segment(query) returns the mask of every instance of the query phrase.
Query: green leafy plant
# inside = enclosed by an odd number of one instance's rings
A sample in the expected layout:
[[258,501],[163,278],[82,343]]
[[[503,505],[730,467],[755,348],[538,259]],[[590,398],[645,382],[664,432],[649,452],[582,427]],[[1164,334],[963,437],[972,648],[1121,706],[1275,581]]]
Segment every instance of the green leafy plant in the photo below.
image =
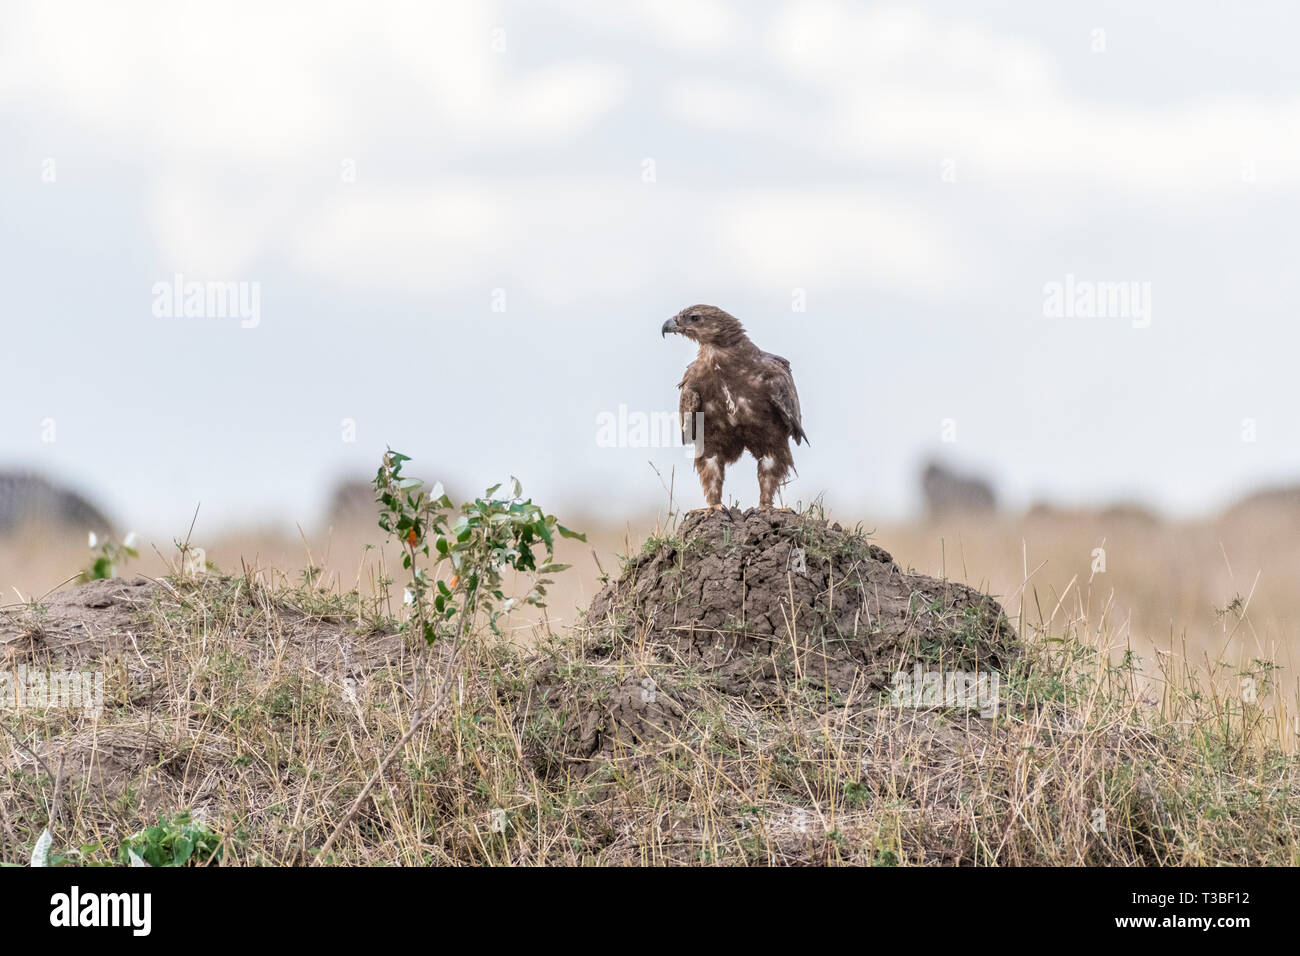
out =
[[119,567],[124,567],[129,559],[139,559],[139,553],[135,546],[137,538],[132,532],[120,543],[111,537],[106,537],[101,541],[92,531],[89,535],[89,546],[96,555],[90,567],[82,570],[79,579],[81,584],[93,580],[112,578],[116,574]]
[[[403,476],[402,468],[411,458],[390,449],[385,455],[374,482],[380,510],[379,527],[399,541],[404,549],[403,564],[411,580],[405,591],[406,602],[414,607],[411,619],[428,643],[452,634],[459,640],[479,614],[485,614],[493,633],[499,633],[498,619],[518,603],[544,607],[550,574],[561,572],[570,566],[553,562],[556,537],[587,541],[584,535],[566,528],[523,495],[519,480],[512,478],[508,495],[499,495],[500,483],[457,510],[439,484],[427,492],[422,481]],[[506,598],[503,576],[507,569],[532,575],[531,587],[522,598]],[[542,547],[545,557],[540,564],[533,548]],[[439,577],[445,564],[451,575]]]
[[[519,602],[544,608],[547,585],[553,582],[544,575],[560,572],[569,566],[553,562],[556,537],[586,541],[586,537],[565,527],[524,496],[519,481],[512,477],[509,495],[498,497],[502,485],[491,487],[480,497],[456,510],[440,485],[426,491],[423,482],[401,474],[409,457],[389,448],[373,481],[380,510],[379,526],[403,545],[403,565],[409,576],[405,600],[414,610],[402,627],[416,626],[429,645],[443,637],[455,638],[430,703],[415,716],[407,732],[385,756],[318,851],[318,858],[324,860],[393,760],[424,723],[441,713],[476,617],[484,613],[493,632],[499,633],[498,618]],[[520,599],[506,598],[503,576],[508,568],[532,578],[528,592]],[[539,564],[534,548],[543,548],[545,559]],[[439,576],[446,565],[450,578]]]
[[184,811],[169,818],[160,818],[158,823],[129,838],[120,847],[118,856],[120,864],[133,864],[133,855],[153,867],[176,867],[188,865],[202,865],[221,859],[221,837],[200,821],[193,820],[189,811]]

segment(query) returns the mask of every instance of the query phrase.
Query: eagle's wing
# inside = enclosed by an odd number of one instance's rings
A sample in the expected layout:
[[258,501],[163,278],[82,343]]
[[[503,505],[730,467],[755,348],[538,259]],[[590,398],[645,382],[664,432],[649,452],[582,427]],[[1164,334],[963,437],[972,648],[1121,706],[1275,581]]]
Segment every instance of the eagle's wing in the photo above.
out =
[[769,398],[797,444],[809,442],[802,426],[801,409],[789,362],[785,358],[765,352],[766,364],[765,386]]
[[699,392],[691,386],[689,370],[678,387],[681,391],[679,410],[683,444],[691,444],[696,440],[695,429],[695,416],[702,406],[702,400]]

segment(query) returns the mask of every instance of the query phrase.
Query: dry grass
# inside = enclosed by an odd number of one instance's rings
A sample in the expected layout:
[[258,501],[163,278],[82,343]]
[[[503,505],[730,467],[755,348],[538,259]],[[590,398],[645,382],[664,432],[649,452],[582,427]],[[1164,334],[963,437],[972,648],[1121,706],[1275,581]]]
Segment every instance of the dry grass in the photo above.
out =
[[[391,628],[392,601],[337,583],[326,589],[264,568],[129,588],[108,610],[90,608],[73,590],[35,606],[9,607],[0,623],[0,651],[33,667],[97,666],[106,673],[106,710],[98,720],[65,711],[23,711],[5,722],[29,750],[0,738],[0,861],[21,863],[49,818],[55,787],[45,768],[61,778],[56,844],[84,862],[108,862],[123,839],[164,814],[193,809],[222,836],[227,864],[308,864],[337,825],[344,823],[328,864],[517,864],[798,863],[909,864],[1300,864],[1300,779],[1294,757],[1293,691],[1278,693],[1267,666],[1247,668],[1260,685],[1255,701],[1242,696],[1240,669],[1174,653],[1149,655],[1146,680],[1127,651],[1134,627],[1118,614],[1122,562],[1112,557],[1116,597],[1053,584],[1074,567],[1033,572],[1028,582],[987,577],[1010,601],[1030,651],[1009,679],[1003,712],[991,721],[953,710],[898,710],[863,686],[832,702],[794,682],[781,702],[762,706],[718,691],[703,673],[665,666],[652,647],[592,655],[611,640],[606,627],[535,626],[530,640],[500,643],[476,634],[466,646],[445,710],[412,737],[353,819],[345,810],[427,701],[443,667],[439,652],[414,646]],[[1212,622],[1232,633],[1259,634],[1259,616],[1281,620],[1257,598]],[[977,555],[966,535],[967,579],[1015,533],[1005,528]],[[624,694],[645,675],[654,675],[660,698],[647,709]],[[607,721],[612,706],[635,706],[635,733]],[[879,538],[905,561],[909,545],[896,530]],[[1059,546],[1066,556],[1093,536],[1082,531]],[[350,580],[379,580],[359,563]]]
[[[1278,698],[1292,716],[1300,714],[1300,595],[1293,582],[1300,576],[1300,510],[1276,506],[1230,517],[1184,522],[1159,522],[1126,513],[1073,513],[883,527],[878,535],[900,562],[924,573],[952,577],[1000,597],[1009,612],[1041,634],[1081,627],[1138,657],[1138,669],[1153,679],[1161,678],[1161,657],[1188,660],[1227,679],[1230,670],[1240,671],[1238,682],[1270,663]],[[1290,749],[1300,744],[1300,726],[1295,720],[1278,731]],[[1105,548],[1105,572],[1093,572],[1094,549]]]

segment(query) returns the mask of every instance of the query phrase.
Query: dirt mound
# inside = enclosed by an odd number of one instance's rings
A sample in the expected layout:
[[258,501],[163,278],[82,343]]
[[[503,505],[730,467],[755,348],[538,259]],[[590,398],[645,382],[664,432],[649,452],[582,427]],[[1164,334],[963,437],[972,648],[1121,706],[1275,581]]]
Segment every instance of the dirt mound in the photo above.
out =
[[94,580],[83,586],[57,591],[40,604],[14,606],[0,613],[0,670],[21,665],[76,669],[88,662],[100,661],[128,641],[128,632],[146,627],[155,586],[145,578],[126,579]]
[[853,689],[884,689],[894,674],[920,664],[949,671],[1003,671],[1019,656],[1019,644],[1002,608],[992,599],[962,585],[904,572],[887,553],[858,532],[790,511],[692,513],[670,538],[654,539],[594,598],[585,625],[606,638],[611,655],[629,654],[698,670],[720,691],[753,699],[779,700],[796,682],[829,694],[846,695]]
[[672,749],[714,720],[706,714],[726,714],[722,727],[774,725],[816,727],[830,713],[897,711],[885,701],[896,674],[1002,675],[1021,657],[1021,645],[998,602],[963,585],[906,572],[864,535],[807,515],[754,510],[692,513],[670,536],[652,538],[598,594],[577,630],[579,651],[543,657],[530,671],[521,710],[530,714],[534,761],[541,771],[585,772],[639,754]]

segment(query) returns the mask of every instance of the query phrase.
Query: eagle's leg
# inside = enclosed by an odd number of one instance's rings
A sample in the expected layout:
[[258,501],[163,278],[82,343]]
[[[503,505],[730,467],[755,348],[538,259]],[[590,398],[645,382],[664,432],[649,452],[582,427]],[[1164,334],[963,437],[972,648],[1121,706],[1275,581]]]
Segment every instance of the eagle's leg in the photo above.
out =
[[775,496],[793,464],[788,448],[777,453],[761,457],[758,464],[758,479],[760,490],[760,509],[773,509]]
[[725,466],[720,457],[702,457],[695,458],[695,465],[705,496],[707,507],[711,510],[717,511],[722,509],[722,497],[725,472]]

